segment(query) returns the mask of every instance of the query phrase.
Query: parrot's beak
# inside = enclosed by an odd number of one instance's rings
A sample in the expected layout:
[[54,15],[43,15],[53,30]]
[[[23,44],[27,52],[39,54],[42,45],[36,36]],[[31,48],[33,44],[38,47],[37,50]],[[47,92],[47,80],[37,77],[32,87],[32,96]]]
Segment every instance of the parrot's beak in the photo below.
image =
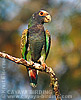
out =
[[44,19],[45,24],[46,23],[51,22],[51,17],[48,13]]

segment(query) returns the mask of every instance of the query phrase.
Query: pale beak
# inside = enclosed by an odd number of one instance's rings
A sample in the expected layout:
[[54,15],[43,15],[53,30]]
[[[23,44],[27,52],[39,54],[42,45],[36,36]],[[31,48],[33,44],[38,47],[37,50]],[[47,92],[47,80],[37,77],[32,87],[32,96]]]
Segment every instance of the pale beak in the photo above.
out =
[[51,22],[51,17],[48,13],[48,16],[47,14],[44,20],[45,23]]

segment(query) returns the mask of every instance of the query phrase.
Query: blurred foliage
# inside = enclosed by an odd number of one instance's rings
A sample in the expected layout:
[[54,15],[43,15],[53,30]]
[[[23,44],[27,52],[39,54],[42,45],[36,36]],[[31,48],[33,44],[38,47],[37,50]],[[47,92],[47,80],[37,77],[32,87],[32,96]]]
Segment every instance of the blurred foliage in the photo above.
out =
[[[21,57],[20,48],[20,43],[22,31],[26,28],[27,28],[27,23],[32,14],[37,11],[41,9],[45,9],[46,10],[51,14],[52,18],[52,22],[48,24],[45,24],[45,28],[46,28],[50,31],[52,38],[52,43],[50,52],[46,62],[48,66],[52,67],[55,71],[59,79],[61,94],[71,94],[75,97],[74,98],[73,100],[81,100],[79,99],[75,99],[79,96],[77,95],[81,95],[81,52],[81,1],[79,0],[6,0],[0,0],[0,50],[12,55],[12,56]],[[44,74],[45,73],[40,73],[38,83],[38,85],[44,85],[43,86],[38,86],[40,87],[39,90],[42,87],[42,89],[45,89],[49,86],[46,84],[49,84],[49,76]],[[25,67],[20,67],[22,74],[23,72],[24,77],[26,77],[26,70]],[[11,74],[9,72],[9,75],[13,76],[12,73],[14,74],[14,72],[11,72]],[[78,94],[75,96],[76,92]],[[47,79],[48,76],[48,81]],[[27,80],[26,78],[24,79]],[[43,82],[42,80],[43,78]]]

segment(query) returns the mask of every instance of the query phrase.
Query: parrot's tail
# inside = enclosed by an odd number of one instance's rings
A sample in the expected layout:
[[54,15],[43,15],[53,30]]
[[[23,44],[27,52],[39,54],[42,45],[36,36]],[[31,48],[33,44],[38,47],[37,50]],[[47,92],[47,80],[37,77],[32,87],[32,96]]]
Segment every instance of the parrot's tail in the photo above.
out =
[[38,70],[33,69],[29,68],[27,68],[29,76],[30,81],[30,85],[33,87],[36,87],[37,83],[38,75]]

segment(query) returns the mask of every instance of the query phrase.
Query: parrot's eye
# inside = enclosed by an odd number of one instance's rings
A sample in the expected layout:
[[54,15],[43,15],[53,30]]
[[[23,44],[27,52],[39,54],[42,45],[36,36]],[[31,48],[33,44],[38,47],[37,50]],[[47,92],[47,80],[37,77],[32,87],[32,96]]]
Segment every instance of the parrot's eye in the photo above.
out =
[[43,12],[39,13],[42,15],[43,15]]
[[40,17],[41,16],[44,16],[44,12],[39,12]]

